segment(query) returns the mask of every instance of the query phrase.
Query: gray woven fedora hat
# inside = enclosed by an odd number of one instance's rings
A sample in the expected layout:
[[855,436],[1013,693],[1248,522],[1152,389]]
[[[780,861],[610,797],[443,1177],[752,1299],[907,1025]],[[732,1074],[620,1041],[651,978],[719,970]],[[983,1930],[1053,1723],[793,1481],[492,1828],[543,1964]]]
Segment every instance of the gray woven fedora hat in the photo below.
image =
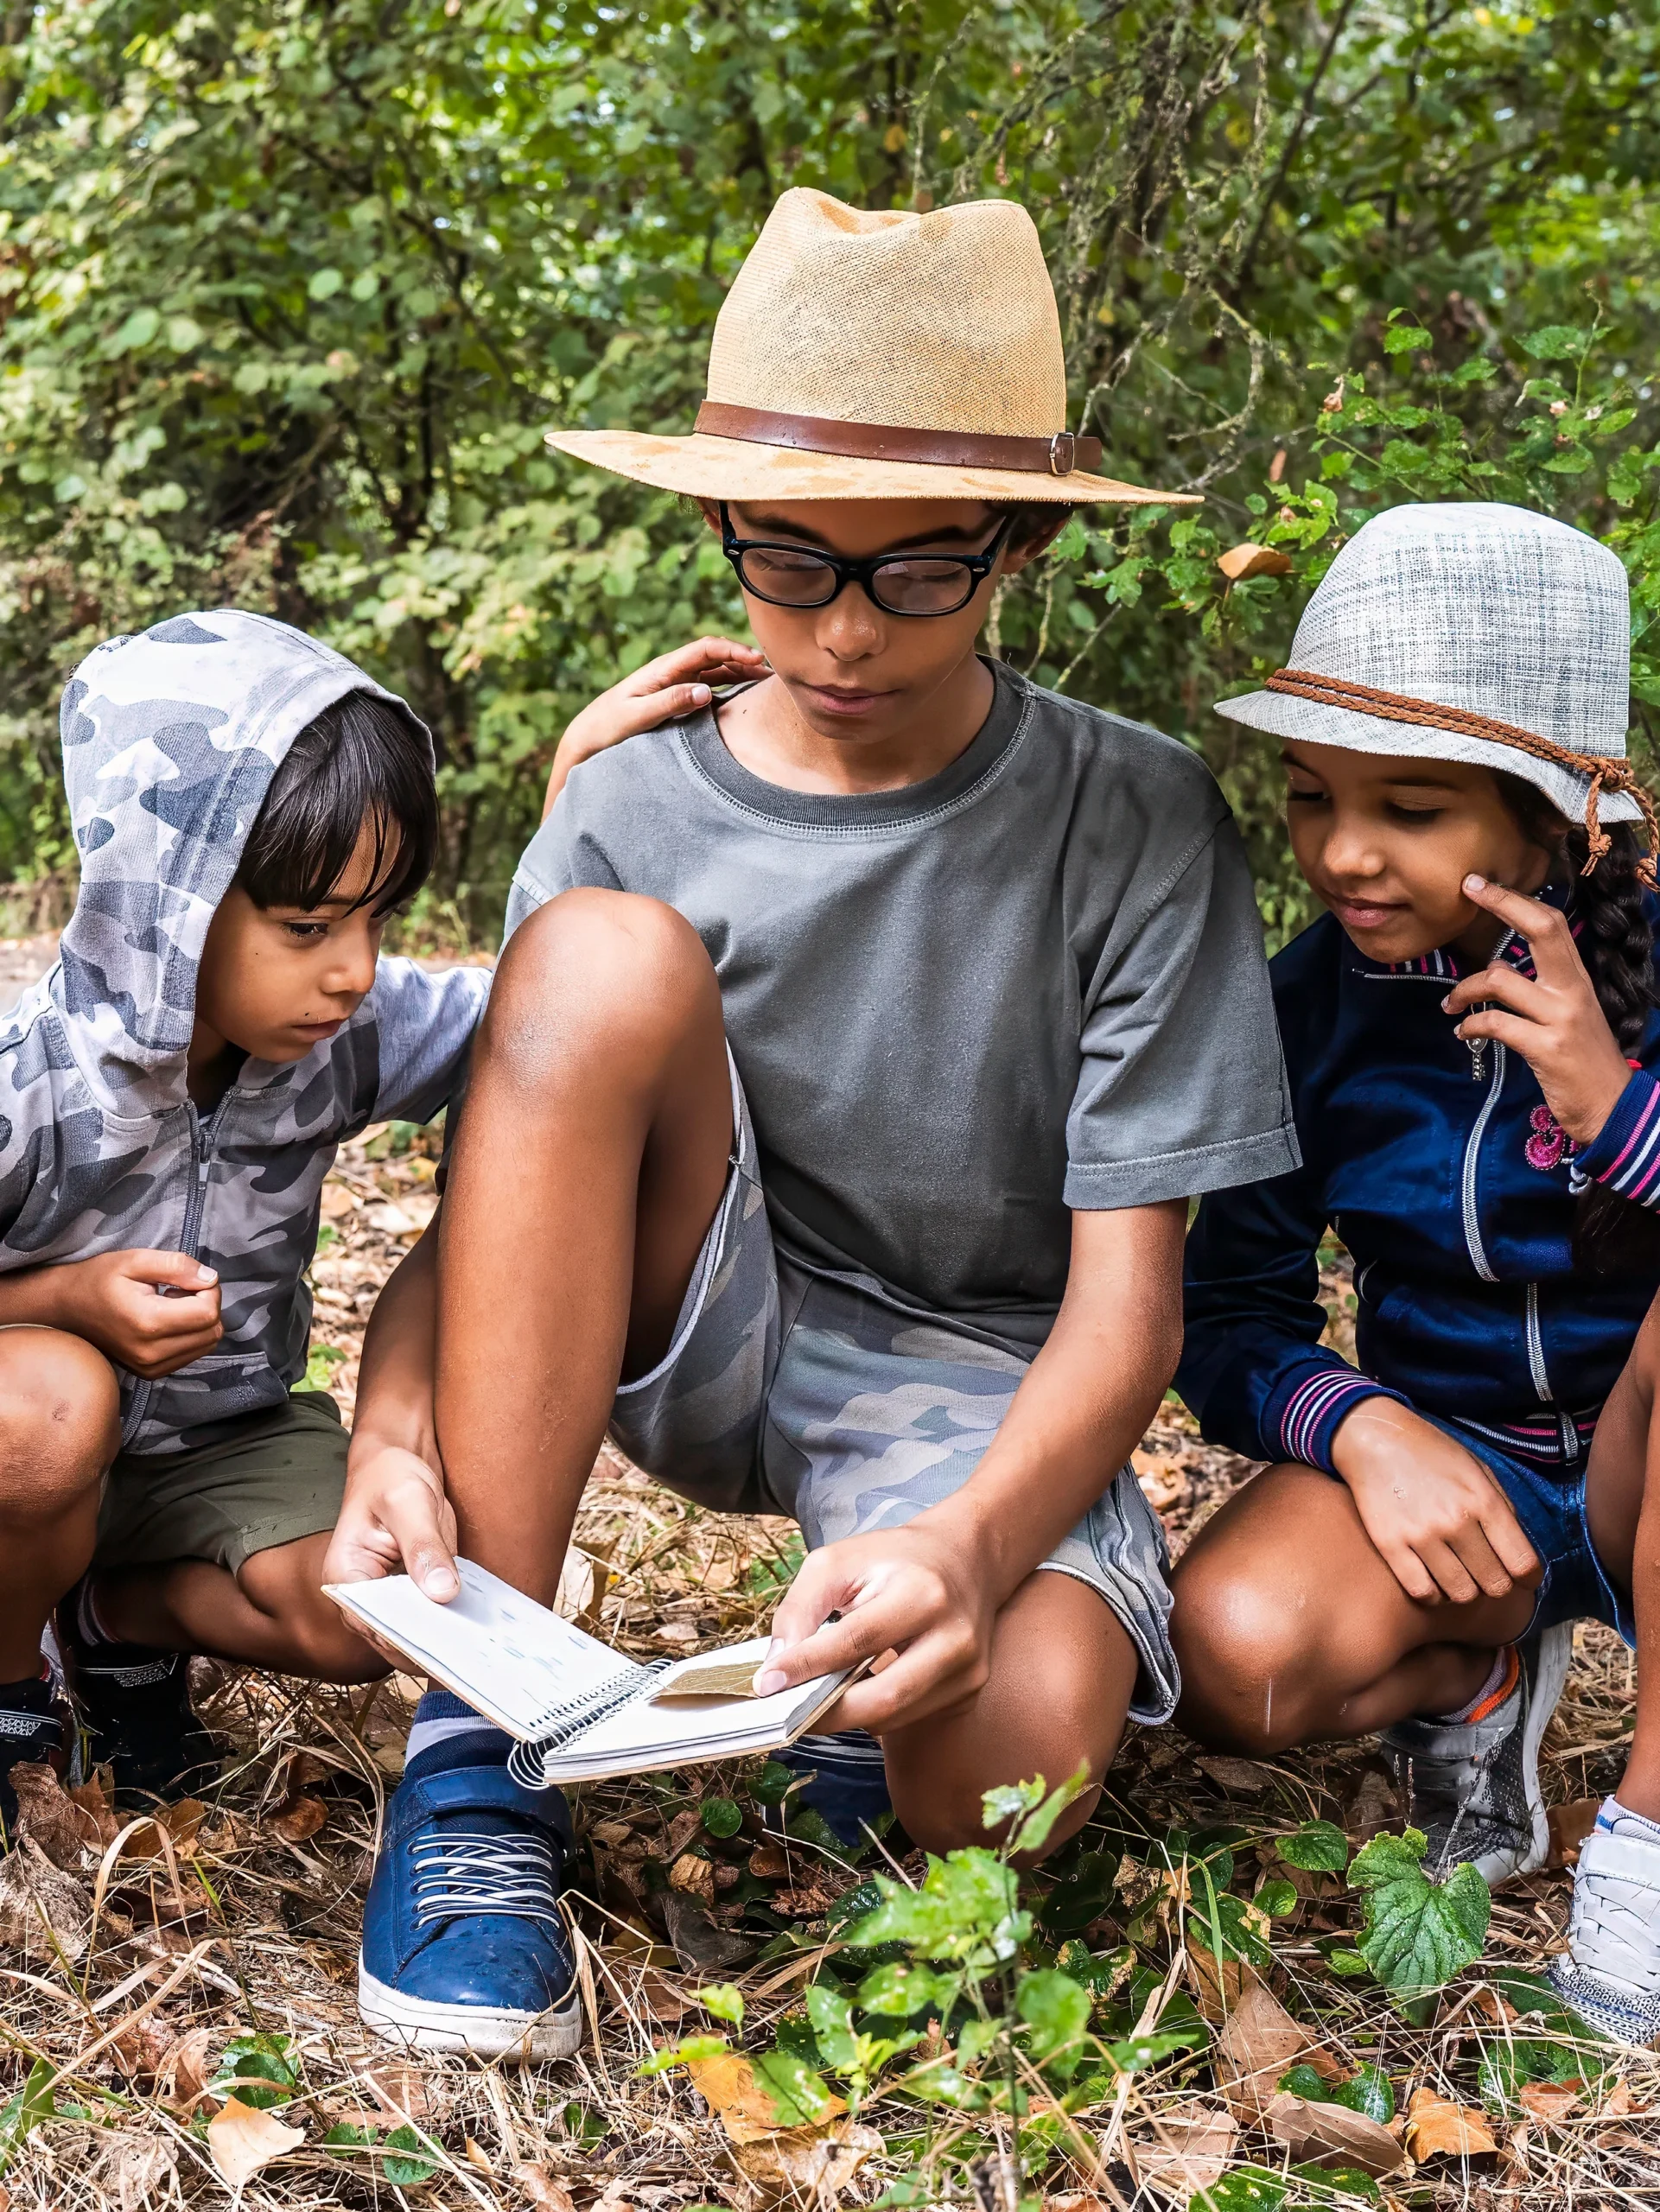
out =
[[[1617,556],[1587,534],[1539,513],[1501,504],[1453,503],[1400,506],[1373,518],[1339,552],[1303,612],[1286,668],[1269,682],[1272,688],[1218,702],[1218,715],[1282,737],[1362,751],[1474,763],[1527,779],[1571,821],[1585,821],[1593,780],[1601,822],[1639,820],[1644,810],[1623,785],[1629,704],[1630,610],[1627,576]],[[1550,752],[1592,757],[1585,769],[1548,757]],[[1440,721],[1412,715],[1414,703],[1444,711]],[[1509,729],[1510,739],[1481,734],[1482,722]],[[1600,760],[1611,763],[1606,784],[1589,771]],[[1516,741],[1530,736],[1543,744],[1536,754]],[[1329,688],[1291,679],[1335,679]]]

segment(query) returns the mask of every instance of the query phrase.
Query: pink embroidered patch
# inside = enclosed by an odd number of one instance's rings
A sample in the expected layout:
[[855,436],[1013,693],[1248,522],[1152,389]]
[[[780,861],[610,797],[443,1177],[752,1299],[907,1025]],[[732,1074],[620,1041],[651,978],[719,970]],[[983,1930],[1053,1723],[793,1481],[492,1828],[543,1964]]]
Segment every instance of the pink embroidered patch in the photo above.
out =
[[1531,1134],[1525,1145],[1525,1156],[1530,1166],[1542,1173],[1549,1173],[1560,1166],[1567,1144],[1566,1134],[1555,1119],[1547,1105],[1542,1104],[1533,1109],[1530,1117]]

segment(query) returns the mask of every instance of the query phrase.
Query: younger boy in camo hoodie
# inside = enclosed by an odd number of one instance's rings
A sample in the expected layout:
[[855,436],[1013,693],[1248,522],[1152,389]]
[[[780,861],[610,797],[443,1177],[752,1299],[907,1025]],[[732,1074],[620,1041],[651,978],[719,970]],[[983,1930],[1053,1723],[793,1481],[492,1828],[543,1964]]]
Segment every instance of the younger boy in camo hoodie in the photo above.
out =
[[321,1561],[342,1496],[348,1444],[331,1398],[296,1388],[306,1368],[320,1192],[340,1141],[377,1118],[430,1119],[455,1094],[489,983],[476,968],[436,975],[378,954],[385,919],[427,876],[437,830],[432,743],[410,711],[341,656],[267,617],[226,610],[184,616],[96,649],[67,687],[61,716],[65,776],[83,880],[57,964],[0,1023],[0,1815],[11,1840],[13,1763],[61,1757],[61,1732],[41,1660],[41,1632],[54,1611],[93,1762],[111,1762],[126,1796],[176,1789],[213,1758],[187,1700],[185,1655],[196,1651],[317,1677],[362,1681],[385,1670],[321,1594]]

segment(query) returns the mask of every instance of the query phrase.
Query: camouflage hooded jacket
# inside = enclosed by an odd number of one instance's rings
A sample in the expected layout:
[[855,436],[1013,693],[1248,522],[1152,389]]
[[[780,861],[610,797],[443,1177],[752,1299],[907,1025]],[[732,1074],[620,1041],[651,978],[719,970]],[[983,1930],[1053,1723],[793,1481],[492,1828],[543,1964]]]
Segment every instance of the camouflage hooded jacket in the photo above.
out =
[[304,1275],[315,1252],[321,1185],[341,1141],[378,1118],[431,1119],[456,1090],[490,979],[477,968],[429,975],[405,959],[381,958],[373,986],[341,1031],[289,1065],[246,1060],[217,1109],[200,1116],[186,1092],[186,1070],[203,944],[276,770],[300,731],[335,700],[358,689],[390,697],[348,660],[284,625],[256,614],[226,610],[183,616],[95,649],[68,683],[60,710],[65,779],[83,874],[57,965],[0,1021],[0,1271],[137,1249],[180,1249],[218,1269],[224,1334],[213,1353],[158,1381],[121,1373],[124,1445],[149,1453],[211,1441],[226,1419],[280,1405],[304,1370],[312,1310]]

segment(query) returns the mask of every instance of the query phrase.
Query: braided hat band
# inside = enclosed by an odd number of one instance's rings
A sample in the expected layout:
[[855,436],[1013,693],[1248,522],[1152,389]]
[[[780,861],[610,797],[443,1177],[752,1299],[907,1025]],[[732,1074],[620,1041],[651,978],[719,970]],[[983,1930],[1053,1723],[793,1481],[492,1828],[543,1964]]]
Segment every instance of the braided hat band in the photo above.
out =
[[1611,839],[1600,823],[1599,801],[1602,789],[1628,794],[1639,808],[1650,849],[1637,864],[1636,875],[1650,889],[1657,888],[1656,855],[1660,854],[1660,821],[1653,798],[1624,758],[1574,751],[1530,731],[1489,716],[1301,670],[1282,667],[1266,679],[1266,690],[1403,723],[1443,728],[1460,734],[1512,747],[1589,779],[1586,804],[1588,858],[1582,873],[1589,874],[1611,848]]

